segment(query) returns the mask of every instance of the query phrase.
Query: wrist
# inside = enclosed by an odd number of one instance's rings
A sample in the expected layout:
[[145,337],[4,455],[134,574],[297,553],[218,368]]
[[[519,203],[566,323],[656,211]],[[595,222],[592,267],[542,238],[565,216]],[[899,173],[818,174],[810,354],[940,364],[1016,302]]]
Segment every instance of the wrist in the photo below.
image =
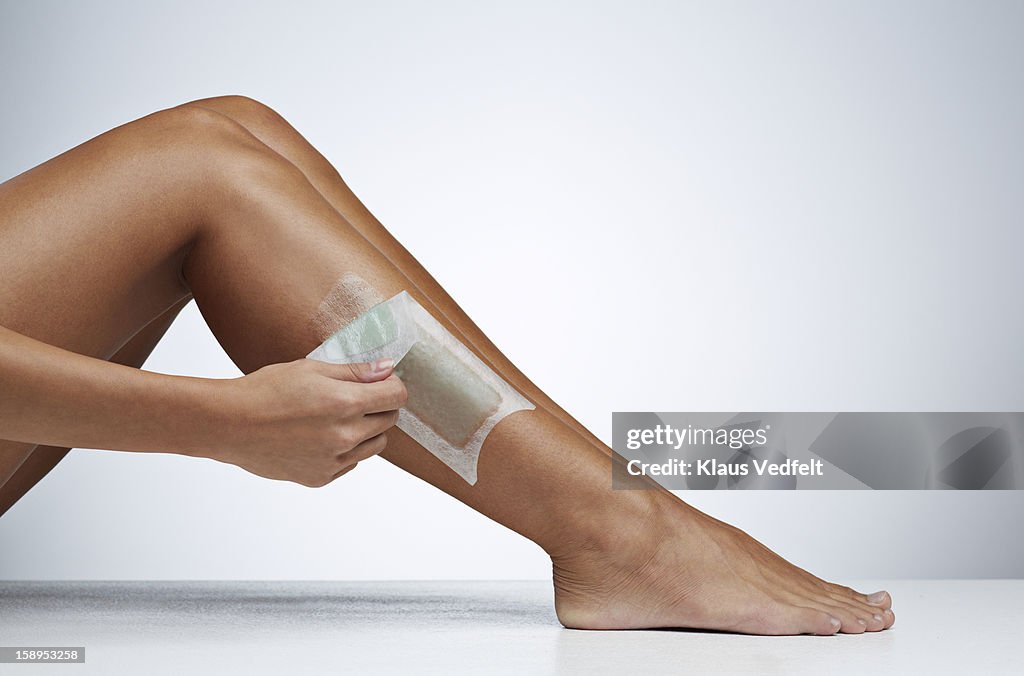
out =
[[236,401],[237,379],[216,379],[188,378],[184,384],[186,404],[181,407],[182,418],[178,423],[185,432],[180,452],[184,455],[230,462],[230,451],[244,426]]

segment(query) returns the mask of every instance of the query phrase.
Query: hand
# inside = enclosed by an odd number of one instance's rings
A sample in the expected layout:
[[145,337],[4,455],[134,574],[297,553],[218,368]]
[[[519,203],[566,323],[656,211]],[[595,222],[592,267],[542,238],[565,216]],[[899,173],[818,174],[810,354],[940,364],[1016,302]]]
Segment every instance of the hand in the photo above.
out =
[[290,481],[311,487],[324,486],[354,468],[358,462],[383,451],[387,443],[385,432],[397,422],[398,410],[407,400],[406,388],[393,373],[394,363],[387,359],[373,364],[331,364],[307,359],[270,365],[243,377],[228,381],[217,403],[227,418],[222,446],[210,457],[237,465],[259,476]]

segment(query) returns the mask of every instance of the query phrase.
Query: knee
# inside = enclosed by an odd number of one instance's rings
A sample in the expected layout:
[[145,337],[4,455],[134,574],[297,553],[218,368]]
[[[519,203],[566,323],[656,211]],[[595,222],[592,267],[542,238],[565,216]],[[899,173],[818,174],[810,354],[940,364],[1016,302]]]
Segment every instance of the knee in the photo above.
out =
[[340,179],[335,168],[322,156],[279,114],[271,107],[254,99],[239,95],[228,95],[192,101],[184,106],[213,112],[223,115],[238,124],[269,147],[295,163],[309,177],[327,181]]
[[278,178],[289,178],[298,171],[293,165],[254,136],[248,128],[225,114],[210,108],[190,103],[156,113],[154,123],[168,143],[192,165],[198,178],[201,174],[202,180],[218,185],[234,186]]
[[224,115],[208,109],[189,105],[185,105],[160,111],[139,121],[145,123],[142,133],[161,140],[160,146],[173,149],[180,149],[189,153],[197,161],[204,162],[221,154],[231,152],[243,147],[254,145],[255,140],[243,127]]
[[285,119],[271,107],[255,99],[242,95],[225,95],[193,101],[185,105],[211,110],[227,116],[237,121],[252,131],[261,130],[269,130],[274,128],[287,129],[291,128]]

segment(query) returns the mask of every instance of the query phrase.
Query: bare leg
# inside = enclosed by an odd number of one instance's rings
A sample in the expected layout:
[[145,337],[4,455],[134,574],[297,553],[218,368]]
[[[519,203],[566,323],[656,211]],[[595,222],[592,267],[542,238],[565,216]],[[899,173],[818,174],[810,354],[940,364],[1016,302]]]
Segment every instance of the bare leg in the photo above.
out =
[[225,96],[199,100],[185,105],[202,107],[228,116],[298,168],[339,214],[364,237],[416,287],[430,303],[427,307],[436,315],[444,316],[456,330],[456,335],[465,343],[474,347],[479,356],[493,368],[500,370],[507,380],[540,406],[571,428],[600,450],[606,450],[605,445],[535,385],[508,359],[497,348],[419,262],[387,230],[354,194],[334,167],[296,130],[280,115],[268,106],[249,98],[240,96]]
[[[344,273],[358,274],[386,296],[405,289],[427,308],[444,304],[421,289],[350,224],[294,164],[226,116],[192,107],[160,113],[100,137],[0,188],[0,223],[10,223],[0,264],[15,266],[27,251],[58,261],[69,287],[89,292],[58,300],[67,314],[59,324],[34,315],[52,299],[45,295],[27,306],[15,288],[0,323],[50,342],[68,342],[66,331],[75,331],[80,352],[100,353],[191,291],[219,341],[243,371],[303,356],[321,340],[308,323],[324,296]],[[848,633],[882,629],[894,621],[885,595],[872,605],[862,594],[826,583],[782,560],[744,534],[694,510],[664,491],[611,491],[607,450],[587,440],[544,408],[514,414],[498,425],[487,439],[480,458],[480,481],[472,488],[398,430],[392,430],[386,458],[538,543],[553,557],[556,580],[556,609],[566,625],[593,628],[688,626],[773,634],[835,632],[834,617]],[[25,291],[62,288],[44,275],[16,269]],[[514,383],[518,378],[491,356],[497,372]],[[440,312],[435,317],[458,336],[460,328]],[[57,246],[61,234],[82,245],[72,248]],[[39,243],[39,230],[66,230]],[[43,196],[61,194],[67,205],[48,202]]]
[[[0,467],[8,467],[8,477],[0,477],[0,517],[43,478],[66,456],[70,449],[51,446],[35,446],[0,440]],[[144,327],[110,358],[112,362],[140,368],[182,309],[192,298],[186,297]],[[23,458],[19,462],[15,462],[19,457]]]

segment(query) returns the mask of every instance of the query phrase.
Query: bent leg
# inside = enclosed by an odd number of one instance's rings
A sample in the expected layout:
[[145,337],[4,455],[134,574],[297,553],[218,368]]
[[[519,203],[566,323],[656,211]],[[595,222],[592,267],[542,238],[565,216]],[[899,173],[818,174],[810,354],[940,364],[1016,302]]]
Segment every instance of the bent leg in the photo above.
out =
[[[181,109],[156,114],[75,149],[33,177],[1,187],[17,206],[10,230],[0,233],[14,247],[0,250],[0,265],[10,250],[12,266],[35,249],[36,260],[56,259],[71,280],[24,277],[26,294],[38,293],[33,307],[3,316],[5,305],[0,301],[0,322],[29,335],[98,356],[112,355],[141,325],[192,292],[215,335],[243,371],[304,356],[324,338],[310,321],[337,280],[347,273],[358,275],[385,297],[405,289],[427,308],[438,305],[343,217],[295,165],[224,115]],[[611,491],[607,451],[594,446],[544,409],[513,414],[498,425],[483,444],[477,485],[471,487],[398,429],[389,433],[388,459],[538,543],[553,556],[556,578],[556,609],[566,625],[591,628],[698,627],[761,633],[834,633],[833,617],[848,631],[878,630],[892,622],[891,613],[854,592],[822,581],[782,560],[742,533],[697,512],[664,491]],[[38,241],[39,222],[80,246],[58,246]],[[44,197],[63,194],[74,208],[62,217]],[[49,304],[55,314],[33,319],[29,310]],[[434,317],[456,336],[459,328],[440,312]],[[516,379],[492,358],[496,373],[510,382]],[[472,343],[466,347],[487,360]]]
[[[35,446],[0,440],[0,457],[6,457],[13,467],[6,480],[0,480],[0,517],[43,478],[66,456],[70,449],[51,446]],[[144,327],[123,346],[110,360],[115,363],[141,368],[144,363],[182,309],[192,298],[187,296]],[[15,454],[23,455],[22,460],[14,467]]]
[[185,105],[202,107],[225,115],[240,124],[269,147],[296,166],[339,214],[407,278],[410,285],[420,291],[429,304],[424,304],[430,311],[446,318],[453,326],[453,333],[465,343],[472,346],[482,359],[492,367],[500,370],[507,380],[540,406],[582,436],[596,448],[605,452],[605,445],[535,385],[507,359],[422,265],[399,243],[354,194],[331,163],[279,114],[268,106],[243,96],[224,96],[200,100]]
[[[390,443],[384,457],[541,545],[555,560],[556,605],[563,622],[571,626],[599,628],[691,626],[761,633],[833,633],[838,629],[852,633],[883,629],[892,618],[857,592],[822,581],[782,560],[741,532],[700,514],[664,491],[611,491],[607,449],[597,449],[550,413],[541,409],[512,415],[497,426],[483,444],[478,483],[471,487],[398,429],[389,433]],[[203,313],[228,353],[245,370],[306,354],[322,340],[309,321],[340,277],[351,273],[369,282],[385,298],[405,289],[426,308],[438,306],[431,296],[413,282],[343,217],[299,169],[268,147],[269,155],[235,179],[249,200],[235,201],[217,217],[215,231],[199,239],[185,263],[185,275]],[[457,336],[459,328],[440,312],[434,317]],[[516,379],[497,366],[497,374],[512,382]],[[482,358],[487,358],[471,343],[466,346]]]
[[[4,270],[4,283],[0,288],[0,325],[41,341],[96,358],[112,359],[137,333],[190,295],[179,276],[184,254],[202,218],[197,199],[205,186],[195,161],[205,145],[224,130],[217,128],[220,116],[204,111],[167,111],[119,127],[0,184],[0,270]],[[62,454],[60,450],[37,449],[33,445],[0,440],[0,501],[7,510]]]

